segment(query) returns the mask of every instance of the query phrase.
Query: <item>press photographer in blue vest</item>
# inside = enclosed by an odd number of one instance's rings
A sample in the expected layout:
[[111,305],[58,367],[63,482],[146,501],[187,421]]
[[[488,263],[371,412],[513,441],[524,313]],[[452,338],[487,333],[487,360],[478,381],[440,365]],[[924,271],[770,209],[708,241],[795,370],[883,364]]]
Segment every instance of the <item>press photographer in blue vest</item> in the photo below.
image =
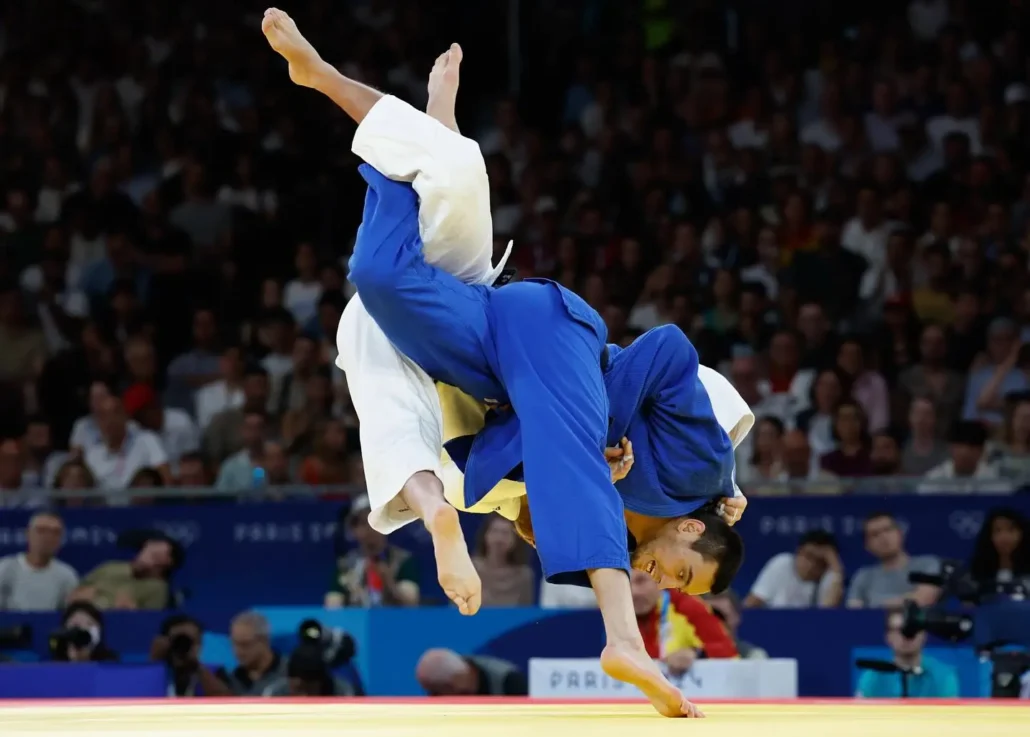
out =
[[904,631],[905,617],[903,611],[889,609],[886,616],[886,642],[892,651],[893,663],[880,663],[878,669],[866,668],[859,679],[856,696],[867,698],[957,698],[959,694],[958,675],[954,668],[922,654],[927,636],[925,630],[909,636]]

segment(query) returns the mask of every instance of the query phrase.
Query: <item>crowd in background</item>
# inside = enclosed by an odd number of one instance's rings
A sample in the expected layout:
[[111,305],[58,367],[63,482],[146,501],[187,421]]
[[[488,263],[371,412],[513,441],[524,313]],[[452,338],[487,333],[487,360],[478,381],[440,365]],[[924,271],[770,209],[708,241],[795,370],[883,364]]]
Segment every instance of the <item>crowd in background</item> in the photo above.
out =
[[[1022,2],[919,1],[811,11],[799,0],[778,20],[746,4],[739,13],[717,2],[524,2],[518,49],[461,35],[496,12],[499,37],[506,25],[502,11],[444,3],[432,13],[414,1],[370,0],[338,6],[315,0],[292,10],[326,57],[354,77],[422,105],[429,62],[451,39],[467,43],[458,120],[487,157],[497,244],[513,238],[519,274],[551,277],[578,291],[606,317],[612,342],[624,343],[657,324],[676,323],[693,339],[703,362],[726,372],[760,419],[740,453],[738,478],[754,493],[862,491],[864,477],[918,476],[917,490],[1015,491],[1030,477],[1030,169],[1030,95],[1023,35],[1028,13]],[[353,125],[327,101],[294,86],[258,31],[259,7],[243,0],[214,4],[45,1],[5,6],[0,39],[0,205],[0,494],[7,505],[43,504],[49,488],[97,487],[111,503],[126,503],[125,487],[205,486],[236,490],[298,482],[316,486],[362,483],[354,416],[343,375],[334,365],[336,323],[350,293],[344,275],[362,191],[348,148]]]

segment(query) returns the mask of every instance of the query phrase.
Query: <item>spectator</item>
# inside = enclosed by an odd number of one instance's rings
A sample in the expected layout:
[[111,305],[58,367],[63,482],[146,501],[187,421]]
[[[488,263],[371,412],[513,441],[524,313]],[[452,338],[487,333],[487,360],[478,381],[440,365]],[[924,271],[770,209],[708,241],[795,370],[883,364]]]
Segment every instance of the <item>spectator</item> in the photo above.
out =
[[[292,350],[296,335],[296,325],[292,314],[284,307],[270,309],[265,313],[259,333],[259,341],[268,348],[268,353],[260,362],[267,372],[273,388],[272,396],[277,396],[281,380],[292,368]],[[270,410],[277,409],[270,406]]]
[[953,668],[923,654],[926,638],[925,631],[908,637],[903,629],[904,614],[896,610],[889,610],[886,615],[886,641],[892,652],[893,662],[902,672],[896,674],[864,671],[859,680],[856,696],[863,698],[899,698],[903,695],[902,679],[907,679],[907,695],[912,698],[957,698],[959,694],[958,676]]
[[165,408],[159,403],[157,394],[152,387],[142,384],[135,384],[127,389],[123,396],[123,403],[127,415],[137,421],[141,428],[152,433],[160,439],[162,447],[167,455],[170,472],[173,476],[177,474],[178,464],[183,455],[197,451],[200,447],[200,438],[198,429],[190,416],[184,410],[173,408]]
[[318,369],[317,357],[318,358],[317,346],[314,340],[308,335],[301,335],[296,338],[293,348],[293,365],[291,371],[284,376],[279,385],[278,391],[273,400],[274,414],[279,416],[292,409],[302,409],[307,402],[306,380]]
[[51,655],[53,660],[59,662],[114,662],[119,660],[118,654],[109,648],[104,641],[104,618],[102,613],[96,606],[84,601],[76,601],[69,604],[62,612],[60,636],[51,638]]
[[834,475],[821,469],[813,461],[807,437],[800,429],[785,433],[782,443],[783,469],[773,485],[751,487],[752,492],[760,494],[788,494],[793,492],[807,494],[840,494],[840,486]]
[[899,476],[901,469],[901,458],[900,443],[893,433],[888,430],[884,430],[874,434],[871,441],[870,450],[870,463],[873,476],[883,479]]
[[843,400],[837,407],[834,417],[834,438],[837,443],[837,448],[821,458],[820,462],[822,469],[841,477],[856,478],[867,476],[873,473],[869,453],[868,429],[864,412],[859,404],[851,400]]
[[916,396],[928,398],[935,411],[936,421],[935,437],[939,439],[946,437],[948,430],[959,417],[963,399],[963,379],[959,373],[947,367],[948,348],[945,330],[935,323],[924,326],[920,339],[920,362],[904,371],[899,378],[899,385],[903,395],[909,400],[909,407]]
[[532,606],[534,602],[534,575],[525,558],[525,547],[515,533],[511,523],[500,516],[490,515],[481,524],[478,531],[472,561],[483,582],[482,605],[488,607],[505,607]]
[[237,665],[232,671],[219,670],[218,674],[234,696],[264,697],[272,695],[281,680],[287,677],[287,660],[272,648],[270,627],[266,617],[252,610],[236,616],[230,626],[230,638]]
[[29,487],[37,486],[45,488],[52,487],[59,467],[68,459],[68,453],[55,452],[53,448],[51,428],[48,422],[40,416],[28,417],[24,440],[25,448],[25,471],[23,475],[23,483]]
[[185,614],[173,614],[163,621],[158,635],[151,644],[150,653],[152,662],[165,664],[168,672],[168,695],[181,698],[206,697],[223,697],[232,695],[227,683],[217,676],[215,672],[202,665],[199,660],[203,633],[203,629],[198,621]]
[[875,371],[868,370],[865,365],[864,347],[860,339],[852,336],[843,340],[838,349],[837,366],[843,376],[844,383],[851,387],[851,396],[859,405],[865,414],[867,431],[876,432],[885,428],[889,423],[889,397],[886,383],[882,375]]
[[16,284],[0,284],[0,381],[21,384],[34,379],[40,371],[47,356],[47,348],[45,338],[42,332],[28,323],[24,316],[23,298]]
[[190,412],[195,411],[195,392],[202,387],[217,381],[222,377],[219,355],[216,348],[218,332],[216,317],[210,308],[199,308],[192,313],[192,335],[193,345],[190,350],[175,357],[168,366],[167,372],[168,382],[165,399],[169,406]]
[[0,558],[0,611],[56,611],[62,609],[69,595],[78,585],[78,575],[72,568],[55,557],[63,544],[64,526],[60,517],[51,512],[38,512],[30,518],[27,530],[27,547],[25,553]]
[[721,594],[705,596],[705,600],[714,612],[722,621],[733,638],[737,650],[741,658],[748,659],[765,659],[769,656],[765,650],[747,641],[741,640],[738,634],[739,627],[742,617],[742,609],[740,599],[732,589],[728,589]]
[[[76,460],[70,460],[63,464],[56,474],[54,488],[63,491],[88,491],[94,489],[96,485],[95,478],[84,462]],[[61,505],[70,507],[83,506],[87,501],[80,497],[66,497],[61,500]]]
[[102,609],[155,610],[165,609],[169,602],[169,589],[167,577],[178,565],[177,555],[176,548],[170,540],[158,537],[152,537],[143,543],[135,557],[130,561],[111,561],[101,564],[82,579],[81,586],[71,595],[75,601],[87,601]]
[[982,585],[1021,583],[1026,592],[1030,592],[1030,526],[1025,515],[1018,511],[1010,509],[995,509],[987,516],[975,541],[970,571],[976,581]]
[[227,492],[239,492],[264,484],[264,454],[267,437],[267,420],[263,410],[245,412],[240,434],[243,447],[224,461],[221,465],[215,485],[219,490]]
[[175,482],[177,486],[188,488],[201,488],[210,485],[211,477],[204,457],[199,453],[187,453],[180,458]]
[[296,277],[287,282],[283,291],[283,306],[292,313],[294,319],[298,325],[305,326],[316,317],[318,304],[322,293],[322,285],[318,278],[318,263],[314,247],[309,243],[300,243],[296,248],[294,265],[296,270]]
[[916,396],[911,399],[908,414],[909,437],[902,454],[902,471],[905,475],[922,476],[948,459],[947,445],[937,437],[936,406],[929,397]]
[[238,346],[229,346],[223,350],[219,366],[220,379],[205,385],[195,392],[195,411],[198,427],[204,432],[215,416],[221,412],[242,406],[245,398],[244,392],[241,385],[244,378],[244,369],[242,351]]
[[12,439],[0,440],[0,508],[38,508],[46,505],[46,493],[37,487],[26,487],[24,483],[25,469],[25,462],[24,451],[18,440]]
[[345,523],[349,533],[359,546],[340,558],[337,563],[337,572],[332,588],[325,598],[325,606],[331,608],[350,606],[368,607],[385,606],[418,606],[420,597],[416,561],[407,551],[389,544],[385,536],[371,528],[367,521],[370,509],[367,497],[360,497],[353,502]]
[[782,442],[784,431],[783,423],[774,417],[766,417],[758,420],[755,430],[755,440],[753,446],[753,451],[746,465],[738,468],[738,483],[747,485],[751,484],[755,485],[777,479],[783,471],[782,462]]
[[538,605],[544,609],[596,609],[598,605],[596,598],[592,589],[573,585],[561,584],[551,584],[541,577]]
[[998,470],[990,464],[985,454],[986,432],[983,425],[977,422],[959,422],[955,427],[950,438],[949,453],[950,459],[932,469],[925,475],[925,479],[918,487],[918,493],[1007,493],[1013,490],[1010,482],[1000,479]]
[[904,534],[896,519],[890,513],[878,512],[868,516],[862,524],[866,550],[879,561],[877,565],[858,568],[852,579],[846,598],[848,608],[898,608],[908,599],[913,599],[925,606],[935,602],[936,597],[932,587],[914,585],[908,580],[911,573],[936,574],[939,568],[939,562],[931,556],[911,557],[904,548]]
[[341,485],[351,481],[350,465],[348,461],[346,432],[340,421],[329,419],[319,423],[315,428],[314,453],[305,458],[299,469],[299,478],[302,483],[318,486]]
[[1030,394],[1023,394],[1010,401],[1006,417],[1003,442],[990,463],[997,468],[1000,476],[1024,487],[1030,484]]
[[[152,432],[138,427],[134,428],[129,425],[125,407],[120,399],[109,397],[101,402],[98,420],[103,442],[93,445],[84,453],[84,460],[96,480],[98,486],[111,492],[116,492],[127,488],[131,480],[140,469],[149,467],[157,470],[168,484],[171,478],[168,462],[168,457],[159,437]],[[126,496],[113,493],[108,495],[109,502],[124,503]]]
[[633,570],[630,578],[637,623],[647,652],[652,658],[662,661],[672,674],[681,675],[690,669],[698,657],[723,658],[738,657],[736,647],[725,625],[703,601],[674,590],[660,590],[654,580],[645,573]]
[[805,534],[801,539],[795,553],[782,553],[773,557],[764,565],[744,603],[744,607],[793,608],[834,608],[839,605],[843,594],[844,573],[835,538],[828,533],[816,530]]
[[837,407],[843,397],[843,383],[837,369],[825,369],[820,371],[813,383],[811,395],[811,407],[797,414],[794,426],[807,434],[809,445],[813,453],[820,457],[833,451],[836,447],[836,441],[834,437],[833,418]]
[[510,662],[487,656],[462,656],[452,651],[443,649],[431,649],[424,652],[416,667],[416,679],[429,696],[528,696],[528,679]]
[[307,378],[305,384],[305,404],[301,408],[287,410],[282,422],[282,439],[294,454],[306,455],[311,452],[316,441],[316,428],[332,418],[333,395],[330,373],[328,367],[320,367]]
[[[1024,368],[1028,361],[1020,362],[1021,350],[1015,323],[1006,318],[995,318],[988,327],[987,350],[987,364],[975,370],[970,374],[965,396],[963,420],[978,420],[994,426],[1002,424],[1003,419],[1004,399],[1007,394],[1029,390],[1030,386]],[[1030,361],[1030,351],[1022,351],[1025,357]]]
[[[89,413],[77,419],[72,428],[69,445],[73,452],[84,453],[87,448],[103,442],[99,419],[105,400],[113,396],[109,385],[103,381],[92,381],[88,388],[89,400]],[[139,427],[134,421],[130,421],[130,427],[135,429]]]
[[243,448],[243,428],[246,414],[266,413],[270,391],[268,374],[260,365],[250,364],[244,371],[242,381],[242,401],[213,415],[203,434],[203,445],[206,456],[217,463]]

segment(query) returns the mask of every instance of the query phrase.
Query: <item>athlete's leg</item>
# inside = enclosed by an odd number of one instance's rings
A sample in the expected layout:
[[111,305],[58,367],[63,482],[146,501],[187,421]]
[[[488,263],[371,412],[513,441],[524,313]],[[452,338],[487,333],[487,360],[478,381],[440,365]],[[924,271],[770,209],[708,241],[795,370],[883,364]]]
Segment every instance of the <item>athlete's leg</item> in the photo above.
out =
[[297,84],[317,90],[330,98],[356,122],[360,123],[375,103],[383,96],[380,92],[348,78],[322,59],[316,50],[303,36],[290,16],[277,8],[266,9],[262,22],[262,30],[273,49],[287,60],[291,79]]
[[524,282],[503,287],[492,294],[490,312],[495,354],[494,363],[521,424],[524,474],[536,545],[546,578],[556,583],[581,580],[585,571],[594,590],[604,620],[607,642],[601,663],[610,675],[639,687],[664,716],[682,716],[692,708],[679,691],[666,680],[645,650],[634,612],[628,574],[627,533],[622,502],[614,487],[604,453],[608,424],[608,403],[600,363],[606,335],[571,316],[556,285]]

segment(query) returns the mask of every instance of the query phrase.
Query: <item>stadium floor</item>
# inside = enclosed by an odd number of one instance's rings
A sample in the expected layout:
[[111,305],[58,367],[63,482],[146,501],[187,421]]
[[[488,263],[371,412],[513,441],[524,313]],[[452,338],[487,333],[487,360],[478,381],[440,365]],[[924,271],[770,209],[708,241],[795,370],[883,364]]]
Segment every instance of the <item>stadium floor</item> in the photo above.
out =
[[0,733],[7,737],[26,735],[178,735],[294,735],[302,737],[321,735],[375,735],[403,737],[528,737],[625,737],[628,733],[652,736],[716,733],[722,737],[851,737],[989,736],[1025,732],[1030,724],[1030,707],[1014,701],[992,706],[984,702],[913,703],[902,705],[871,702],[833,702],[723,703],[704,706],[709,719],[690,722],[662,719],[647,706],[633,703],[537,702],[526,700],[403,700],[371,699],[342,701],[269,701],[91,702],[27,701],[0,703]]

